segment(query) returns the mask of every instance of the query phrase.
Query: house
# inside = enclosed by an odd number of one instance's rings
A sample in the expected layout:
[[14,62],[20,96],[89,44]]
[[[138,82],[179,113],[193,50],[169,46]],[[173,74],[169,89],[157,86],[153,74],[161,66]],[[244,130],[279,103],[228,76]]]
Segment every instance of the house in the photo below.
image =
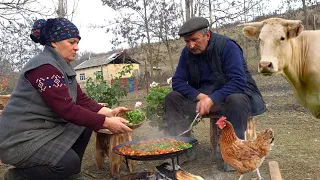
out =
[[90,58],[77,66],[74,68],[76,72],[77,76],[77,80],[81,87],[84,87],[85,85],[86,80],[90,77],[94,79],[95,79],[95,73],[101,73],[103,77],[103,79],[110,83],[111,83],[113,78],[119,76],[118,72],[121,72],[123,67],[127,65],[132,64],[133,66],[133,71],[130,73],[125,74],[121,79],[123,84],[125,85],[133,83],[134,88],[137,84],[135,78],[131,78],[131,77],[140,73],[139,66],[140,68],[140,63],[137,61],[133,59],[124,51],[120,51],[112,54],[108,56],[109,55],[102,55],[95,57]]

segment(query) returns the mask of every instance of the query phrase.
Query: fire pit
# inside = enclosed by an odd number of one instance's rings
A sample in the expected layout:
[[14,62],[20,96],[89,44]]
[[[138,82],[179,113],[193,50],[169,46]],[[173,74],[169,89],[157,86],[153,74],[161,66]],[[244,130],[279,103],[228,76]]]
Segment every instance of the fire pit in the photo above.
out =
[[[176,165],[175,171],[173,171],[173,168],[171,164],[167,163],[163,163],[162,165],[156,166],[156,168],[154,172],[140,172],[134,173],[127,175],[118,177],[114,177],[113,180],[171,180],[175,178],[177,178],[179,180],[204,180],[202,177],[191,174],[182,169],[181,168],[179,165]],[[175,172],[175,176],[173,176],[173,172]]]
[[164,176],[157,172],[136,172],[138,173],[134,173],[127,175],[113,178],[113,180],[170,180],[170,179]]
[[162,154],[153,155],[137,156],[125,155],[119,152],[119,148],[123,147],[123,146],[136,144],[142,141],[147,141],[145,140],[135,140],[123,143],[118,145],[113,148],[113,152],[117,154],[125,157],[125,159],[127,167],[128,167],[128,159],[134,160],[145,161],[158,160],[171,159],[172,163],[173,170],[172,171],[173,177],[172,179],[176,180],[176,170],[175,166],[176,166],[174,159],[177,158],[177,165],[179,165],[179,156],[187,152],[187,150],[193,148],[198,142],[196,139],[187,137],[175,136],[173,137],[169,137],[167,138],[171,138],[188,143],[189,143],[193,146],[192,147],[181,150],[175,152]]

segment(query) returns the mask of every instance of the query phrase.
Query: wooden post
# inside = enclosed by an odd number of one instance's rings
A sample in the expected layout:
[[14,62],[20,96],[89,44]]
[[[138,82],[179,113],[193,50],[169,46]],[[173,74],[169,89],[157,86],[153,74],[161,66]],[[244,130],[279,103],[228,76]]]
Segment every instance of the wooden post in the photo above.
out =
[[219,132],[218,132],[219,130],[216,124],[215,124],[217,120],[216,118],[210,118],[210,138],[212,154],[212,158],[215,162],[216,159],[219,141]]
[[247,129],[245,133],[245,140],[253,140],[257,138],[256,131],[256,127],[255,122],[253,118],[254,117],[249,117],[247,124]]
[[[218,148],[219,141],[220,135],[220,131],[215,123],[220,117],[220,115],[211,114],[203,116],[203,118],[210,118],[210,138],[212,154],[213,160],[217,159],[216,158],[217,153],[219,149]],[[252,140],[256,139],[257,135],[256,134],[256,125],[253,117],[251,115],[248,119],[247,126],[247,130],[245,133],[245,140]]]
[[269,164],[269,168],[270,180],[282,180],[282,179],[279,167],[278,162],[274,161],[270,161]]

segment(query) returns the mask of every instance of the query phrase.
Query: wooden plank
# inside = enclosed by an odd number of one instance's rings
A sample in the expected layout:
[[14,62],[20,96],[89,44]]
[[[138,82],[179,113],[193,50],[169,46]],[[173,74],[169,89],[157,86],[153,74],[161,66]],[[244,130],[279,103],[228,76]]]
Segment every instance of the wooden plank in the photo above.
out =
[[270,180],[282,180],[282,179],[278,163],[277,161],[270,161],[269,164],[269,170]]

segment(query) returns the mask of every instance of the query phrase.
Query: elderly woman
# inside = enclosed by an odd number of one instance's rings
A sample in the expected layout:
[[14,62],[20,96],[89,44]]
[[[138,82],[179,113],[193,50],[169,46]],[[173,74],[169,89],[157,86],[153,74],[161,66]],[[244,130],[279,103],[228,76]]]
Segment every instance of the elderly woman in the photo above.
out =
[[56,18],[45,20],[42,19],[35,22],[30,36],[33,41],[44,46],[44,50],[29,61],[22,70],[14,90],[8,103],[4,109],[0,121],[0,158],[3,163],[13,165],[15,168],[8,170],[5,175],[5,180],[10,179],[18,180],[19,179],[37,180],[62,179],[73,177],[80,172],[83,155],[91,135],[92,130],[97,131],[101,129],[106,128],[115,133],[131,132],[131,129],[125,125],[128,121],[122,118],[115,116],[118,112],[127,108],[121,107],[113,109],[103,107],[96,102],[88,98],[76,81],[76,73],[69,63],[75,59],[76,54],[79,49],[78,44],[81,38],[78,29],[73,23],[66,19],[62,18]]

